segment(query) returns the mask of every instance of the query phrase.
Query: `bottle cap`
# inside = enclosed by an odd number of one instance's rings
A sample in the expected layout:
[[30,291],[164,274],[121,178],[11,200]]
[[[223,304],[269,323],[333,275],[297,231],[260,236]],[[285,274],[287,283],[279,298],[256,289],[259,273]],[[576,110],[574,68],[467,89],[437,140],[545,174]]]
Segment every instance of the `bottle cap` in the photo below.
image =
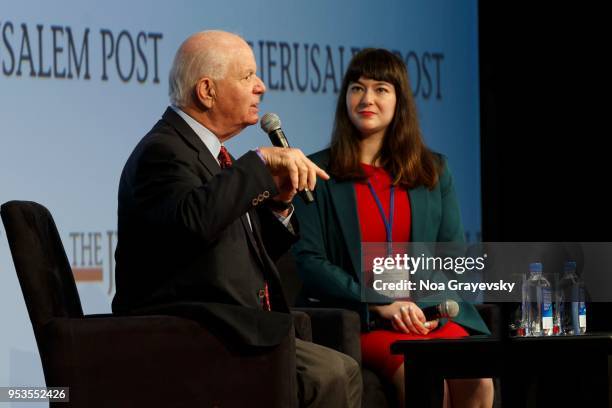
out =
[[566,261],[564,265],[564,272],[576,271],[576,261]]
[[541,273],[542,271],[542,263],[539,262],[529,263],[529,272],[536,273]]

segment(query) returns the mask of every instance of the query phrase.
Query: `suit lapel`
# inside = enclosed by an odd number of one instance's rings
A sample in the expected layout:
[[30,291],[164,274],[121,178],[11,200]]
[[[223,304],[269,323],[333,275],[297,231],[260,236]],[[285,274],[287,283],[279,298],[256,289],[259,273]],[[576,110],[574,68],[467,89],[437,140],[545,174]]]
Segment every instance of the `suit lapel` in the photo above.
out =
[[176,129],[181,138],[190,146],[198,152],[198,158],[199,160],[210,174],[212,177],[221,171],[220,167],[215,157],[210,152],[206,146],[193,130],[170,106],[165,112],[162,118]]
[[429,195],[428,191],[425,187],[421,186],[414,189],[408,190],[410,200],[411,212],[411,229],[410,240],[413,242],[427,242],[426,231],[429,207]]
[[350,258],[356,275],[361,279],[361,236],[359,227],[355,193],[353,183],[348,181],[344,182],[331,179],[328,183],[331,199],[335,208],[342,234],[346,243]]

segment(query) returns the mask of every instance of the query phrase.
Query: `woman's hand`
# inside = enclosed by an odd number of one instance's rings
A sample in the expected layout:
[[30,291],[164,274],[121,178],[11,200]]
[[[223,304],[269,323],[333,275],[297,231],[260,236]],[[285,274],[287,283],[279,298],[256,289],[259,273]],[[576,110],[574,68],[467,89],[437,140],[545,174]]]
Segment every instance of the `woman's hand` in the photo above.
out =
[[438,327],[439,321],[435,320],[427,322],[423,312],[414,302],[401,301],[397,301],[391,304],[385,305],[371,306],[371,310],[377,313],[383,318],[391,321],[394,330],[408,334],[412,333],[417,334],[427,334]]

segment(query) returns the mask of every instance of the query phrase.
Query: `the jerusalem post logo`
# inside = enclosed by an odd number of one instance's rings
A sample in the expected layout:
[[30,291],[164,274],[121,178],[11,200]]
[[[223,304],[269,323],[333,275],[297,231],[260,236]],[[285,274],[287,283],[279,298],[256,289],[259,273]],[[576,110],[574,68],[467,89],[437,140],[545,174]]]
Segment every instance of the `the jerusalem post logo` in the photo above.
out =
[[75,281],[78,283],[95,283],[105,285],[107,289],[107,294],[110,295],[114,292],[114,252],[117,239],[117,231],[107,230],[105,233],[101,232],[73,232],[69,233],[70,249],[72,253],[70,261]]

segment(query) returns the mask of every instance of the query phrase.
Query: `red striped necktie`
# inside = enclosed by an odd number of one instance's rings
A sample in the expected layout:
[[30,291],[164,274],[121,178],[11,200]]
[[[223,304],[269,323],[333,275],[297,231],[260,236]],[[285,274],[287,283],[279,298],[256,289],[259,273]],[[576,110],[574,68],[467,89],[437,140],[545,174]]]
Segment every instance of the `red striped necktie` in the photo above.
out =
[[224,169],[232,166],[232,160],[230,155],[225,146],[221,146],[220,151],[217,157],[219,161],[220,166],[223,170]]

